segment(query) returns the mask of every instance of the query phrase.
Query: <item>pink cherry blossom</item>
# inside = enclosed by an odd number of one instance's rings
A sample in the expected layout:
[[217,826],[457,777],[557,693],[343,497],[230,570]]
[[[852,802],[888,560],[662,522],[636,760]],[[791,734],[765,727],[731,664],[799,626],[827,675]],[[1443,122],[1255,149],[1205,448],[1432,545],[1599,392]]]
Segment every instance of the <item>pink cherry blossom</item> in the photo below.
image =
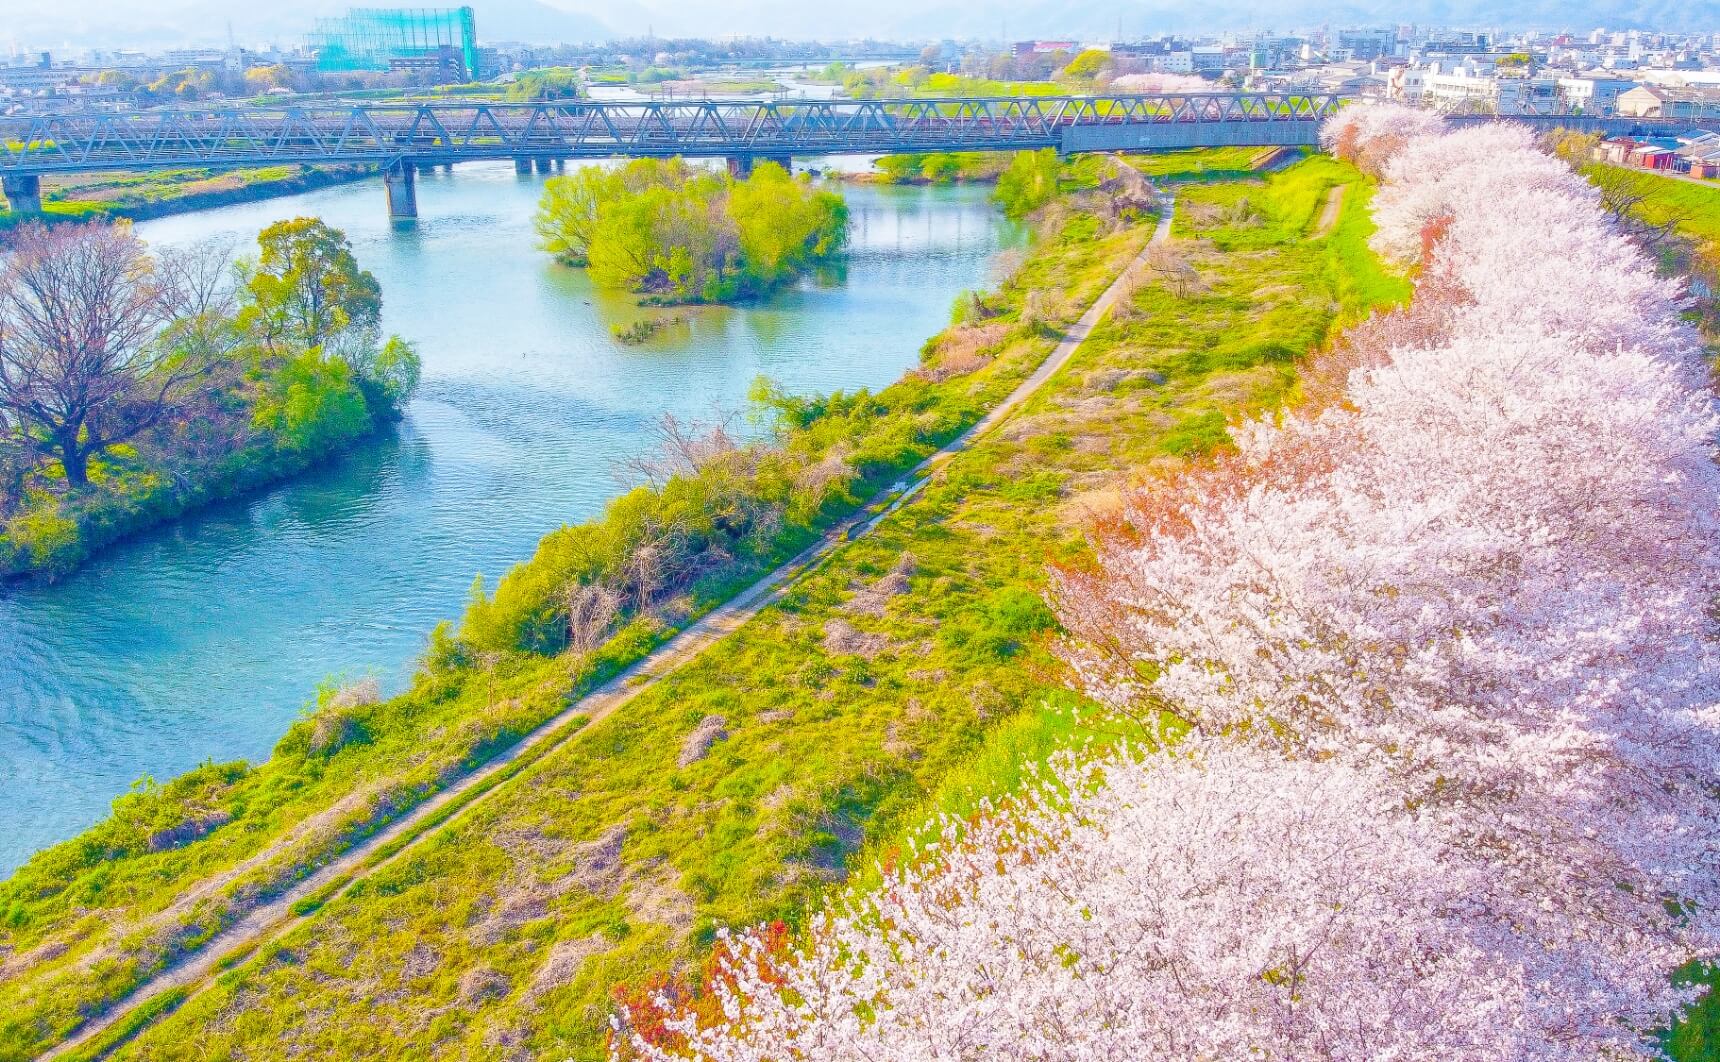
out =
[[648,1059],[1083,1058],[1573,1059],[1658,1057],[1652,1035],[1693,998],[1670,973],[1720,950],[1720,688],[1720,472],[1715,463],[1716,412],[1699,338],[1680,316],[1682,291],[1605,218],[1590,186],[1510,125],[1444,131],[1429,116],[1396,108],[1350,108],[1331,123],[1327,143],[1382,173],[1376,247],[1417,271],[1414,304],[1365,324],[1308,369],[1303,406],[1234,426],[1235,452],[1130,498],[1123,519],[1095,535],[1093,563],[1057,573],[1052,596],[1068,634],[1061,648],[1077,686],[1112,716],[1140,724],[1142,748],[1061,765],[1022,796],[957,824],[874,891],[844,896],[785,956],[754,932],[728,938],[716,1023],[681,1011],[672,1043],[618,1040]]

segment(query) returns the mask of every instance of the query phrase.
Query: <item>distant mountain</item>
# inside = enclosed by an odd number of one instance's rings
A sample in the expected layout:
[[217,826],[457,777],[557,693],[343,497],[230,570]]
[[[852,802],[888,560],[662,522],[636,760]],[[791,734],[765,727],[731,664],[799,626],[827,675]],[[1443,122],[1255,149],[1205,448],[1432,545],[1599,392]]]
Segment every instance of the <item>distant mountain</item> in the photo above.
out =
[[[1720,0],[1409,0],[1387,4],[1358,3],[1353,0],[1210,0],[1197,4],[1160,0],[1150,3],[1102,3],[1090,0],[876,0],[861,4],[814,4],[793,0],[643,0],[659,37],[736,33],[831,40],[862,36],[906,40],[948,37],[1012,38],[1075,36],[1092,40],[1111,40],[1121,27],[1126,38],[1161,32],[1206,32],[1258,28],[1286,31],[1297,27],[1422,23],[1478,28],[1534,28],[1588,32],[1597,26],[1688,31],[1720,30]],[[633,15],[604,11],[607,22],[624,35],[643,31]]]
[[[1263,28],[1285,31],[1324,24],[1334,26],[1415,22],[1474,28],[1534,28],[1585,32],[1597,26],[1695,31],[1720,27],[1720,0],[1405,0],[1389,5],[1348,0],[1211,0],[1195,5],[1165,1],[1114,4],[1085,0],[871,0],[863,4],[815,4],[800,0],[615,0],[598,6],[595,0],[472,0],[481,40],[550,43],[592,41],[652,32],[661,37],[741,34],[801,39],[838,40],[862,36],[887,39],[1072,37],[1096,39],[1157,33]],[[244,0],[119,0],[0,0],[0,43],[37,48],[203,45],[226,43],[229,23],[239,43],[295,44],[305,38],[318,15],[338,14],[350,5],[344,0],[305,0],[299,3],[255,3]],[[377,6],[389,0],[360,0]]]

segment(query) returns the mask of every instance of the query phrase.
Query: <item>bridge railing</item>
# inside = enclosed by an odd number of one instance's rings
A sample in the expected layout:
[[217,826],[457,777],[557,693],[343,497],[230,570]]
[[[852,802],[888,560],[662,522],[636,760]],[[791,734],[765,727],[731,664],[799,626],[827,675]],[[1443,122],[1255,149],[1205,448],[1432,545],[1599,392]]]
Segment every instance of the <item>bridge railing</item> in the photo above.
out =
[[953,149],[1001,150],[1059,145],[1069,128],[1164,124],[1227,125],[1266,123],[1315,124],[1338,108],[1337,96],[1293,93],[1198,93],[1088,96],[763,101],[689,100],[685,101],[322,105],[0,117],[0,173],[27,174],[188,165],[227,167],[278,162],[371,162],[386,165],[406,157],[433,161],[550,155],[569,158],[638,155],[724,156],[894,152]]

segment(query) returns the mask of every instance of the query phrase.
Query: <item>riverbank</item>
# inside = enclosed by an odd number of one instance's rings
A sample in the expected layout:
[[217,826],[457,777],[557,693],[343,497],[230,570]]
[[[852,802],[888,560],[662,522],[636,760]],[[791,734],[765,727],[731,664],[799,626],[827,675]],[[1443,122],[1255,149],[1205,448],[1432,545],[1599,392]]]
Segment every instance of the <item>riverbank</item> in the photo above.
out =
[[[856,848],[985,756],[988,739],[1041,741],[1038,705],[1044,619],[1034,588],[1044,555],[1079,550],[1075,514],[1104,501],[1107,471],[1137,457],[1177,461],[1223,443],[1227,413],[1278,397],[1294,379],[1285,362],[1321,339],[1335,311],[1378,289],[1348,196],[1332,236],[1307,240],[1329,187],[1353,175],[1328,165],[1221,193],[1179,230],[1193,241],[1180,255],[1202,283],[1143,276],[1046,393],[947,467],[865,541],[838,550],[743,629],[531,771],[531,783],[453,823],[474,836],[431,845],[337,900],[304,903],[305,939],[266,949],[227,988],[204,993],[126,1050],[150,1051],[205,1035],[232,1049],[253,1034],[332,1053],[397,1053],[403,1043],[530,1044],[533,1051],[587,1050],[606,1024],[609,988],[708,943],[711,926],[789,909],[857,859]],[[605,522],[550,535],[537,556],[435,639],[412,693],[389,703],[335,695],[259,767],[211,770],[143,795],[101,828],[36,858],[0,896],[24,904],[9,936],[19,1048],[56,1038],[161,964],[173,965],[252,909],[498,753],[736,589],[774,558],[802,546],[974,422],[1029,376],[1084,309],[1140,251],[1153,225],[1102,212],[1090,193],[1066,208],[1019,272],[967,319],[928,344],[924,366],[885,392],[811,401],[761,395],[787,430],[785,459],[743,450],[666,489],[620,499]],[[687,582],[594,651],[572,644],[570,583],[637,599],[640,584],[602,579],[613,543],[694,549]],[[455,1025],[433,1034],[381,995],[428,1015],[426,977],[452,997],[483,984]],[[412,933],[429,949],[410,973],[357,943]],[[562,866],[605,866],[590,888],[539,890]],[[703,520],[667,543],[637,536],[672,517]],[[104,947],[116,976],[96,985],[79,957]],[[1258,205],[1231,236],[1223,201],[1246,194]],[[148,838],[190,820],[213,825],[151,851]],[[317,969],[340,971],[314,987],[293,980],[313,950]],[[375,926],[379,895],[401,920]],[[243,1017],[214,1029],[200,1024],[213,1011]],[[95,874],[101,896],[72,903]],[[327,966],[319,949],[357,947]],[[280,977],[292,987],[251,991]],[[104,908],[100,923],[76,912]]]
[[[863,391],[807,404],[805,426],[771,451],[750,449],[695,477],[617,499],[603,520],[554,533],[491,594],[478,598],[459,627],[434,634],[418,679],[404,697],[373,703],[324,696],[328,710],[351,720],[322,737],[319,723],[296,727],[267,762],[236,772],[202,772],[139,794],[96,830],[40,854],[14,876],[0,900],[33,892],[50,905],[23,919],[38,942],[65,916],[80,924],[90,947],[119,946],[125,975],[89,984],[81,946],[39,965],[34,958],[1,980],[10,985],[62,983],[69,991],[50,993],[75,1006],[80,998],[100,1009],[162,961],[174,963],[217,931],[504,751],[582,695],[745,586],[751,577],[800,549],[941,444],[957,435],[1022,380],[1056,342],[1048,332],[1079,315],[1064,293],[1095,295],[1145,240],[1142,231],[1096,243],[1095,223],[1086,223],[1042,246],[1034,272],[1011,287],[1008,302],[1016,314],[1031,295],[1037,307],[1020,330],[1002,320],[984,356],[970,343],[951,355],[957,372],[918,372],[876,395]],[[700,562],[680,572],[695,579],[632,616],[597,649],[562,655],[570,630],[564,617],[568,568],[627,559],[651,527],[680,527],[680,520],[695,521],[675,547],[692,546]],[[175,817],[210,798],[225,807],[242,791],[248,809],[195,842],[152,850],[144,821]],[[103,894],[148,923],[179,928],[135,937],[130,916],[106,919],[111,935],[37,890],[68,901],[68,885],[106,867]],[[55,1017],[21,1014],[15,1033],[27,1042],[60,1037],[70,1010]],[[213,873],[232,885],[182,905],[180,889]],[[19,957],[36,947],[0,929],[0,939]],[[757,460],[759,475],[743,475],[731,462]],[[636,599],[637,581],[616,588]]]
[[[67,574],[102,548],[203,505],[283,480],[351,447],[399,416],[420,378],[419,358],[407,342],[380,334],[381,291],[373,276],[359,269],[344,235],[313,219],[300,219],[271,226],[258,235],[256,265],[235,274],[225,248],[191,252],[190,257],[152,254],[128,228],[109,225],[24,231],[8,264],[19,280],[0,313],[14,345],[7,354],[10,377],[34,380],[33,401],[7,407],[17,422],[0,460],[0,579],[31,575],[50,579]],[[89,275],[63,265],[93,263],[125,278],[102,304],[79,304]],[[105,343],[130,343],[130,362],[73,362],[70,357]],[[85,315],[40,328],[42,306],[73,307]],[[123,333],[113,331],[114,306],[125,312]]]
[[545,177],[520,177],[504,162],[420,175],[423,216],[413,230],[396,230],[376,208],[374,182],[141,224],[136,234],[158,251],[232,241],[280,219],[317,214],[349,235],[360,264],[375,273],[384,293],[383,329],[411,335],[424,361],[424,383],[401,424],[274,487],[206,507],[102,551],[66,579],[15,585],[0,595],[0,755],[0,875],[107,816],[111,800],[144,773],[165,780],[209,760],[263,759],[324,679],[374,677],[388,695],[406,686],[432,625],[461,611],[475,572],[494,577],[531,554],[543,534],[596,515],[618,490],[614,467],[651,447],[652,426],[667,412],[684,421],[744,407],[750,381],[764,373],[796,395],[882,387],[913,365],[924,338],[948,322],[950,302],[963,290],[984,286],[993,257],[1022,238],[974,189],[855,189],[853,239],[839,276],[810,278],[759,304],[701,308],[638,344],[618,344],[612,330],[642,317],[632,297],[594,290],[581,272],[555,267],[532,245],[530,219]]
[[104,484],[86,498],[63,496],[54,501],[39,493],[31,507],[0,522],[0,581],[57,580],[72,573],[102,551],[136,535],[217,503],[240,498],[285,482],[341,455],[389,430],[400,418],[395,410],[370,411],[352,426],[331,432],[307,450],[282,445],[273,437],[205,462],[175,461],[170,469],[162,461],[132,462],[137,448],[128,448],[116,461],[104,462]]
[[[375,177],[375,167],[354,165],[327,166],[287,165],[224,172],[197,168],[119,173],[97,173],[68,178],[43,178],[43,220],[52,223],[103,217],[143,221],[214,208],[283,197]],[[30,219],[9,210],[0,210],[0,235]]]

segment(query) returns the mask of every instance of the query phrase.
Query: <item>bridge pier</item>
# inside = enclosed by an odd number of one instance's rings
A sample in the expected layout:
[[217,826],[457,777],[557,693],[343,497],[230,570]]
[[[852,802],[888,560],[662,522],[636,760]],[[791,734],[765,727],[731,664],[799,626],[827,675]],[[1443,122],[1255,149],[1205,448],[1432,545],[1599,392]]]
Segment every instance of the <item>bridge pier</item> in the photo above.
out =
[[513,160],[516,176],[530,176],[533,170],[532,162],[529,158],[517,157]]
[[40,177],[35,175],[0,176],[0,191],[4,196],[11,211],[16,214],[35,216],[42,214],[42,204],[40,182]]
[[730,175],[737,179],[745,179],[751,176],[757,161],[774,162],[790,174],[794,173],[792,156],[749,156],[731,156],[726,159],[727,168]]
[[390,220],[396,222],[414,222],[418,216],[416,197],[416,165],[410,160],[400,160],[383,172]]

